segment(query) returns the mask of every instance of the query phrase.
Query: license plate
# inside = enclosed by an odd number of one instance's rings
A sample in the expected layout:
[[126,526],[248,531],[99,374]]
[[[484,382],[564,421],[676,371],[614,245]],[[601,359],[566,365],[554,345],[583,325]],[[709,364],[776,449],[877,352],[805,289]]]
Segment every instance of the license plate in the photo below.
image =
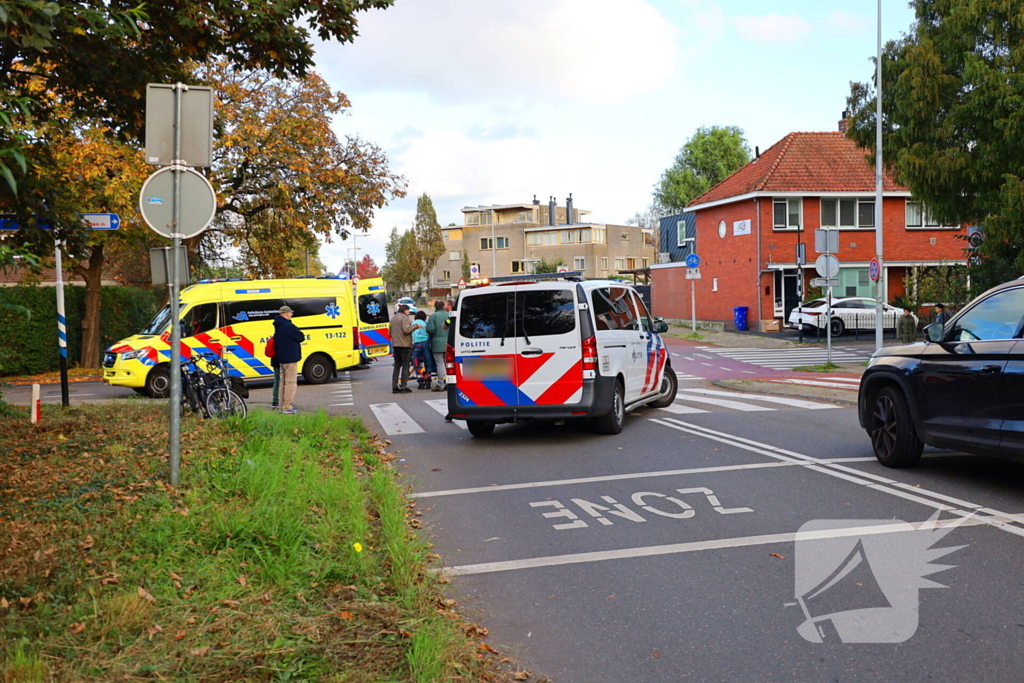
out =
[[468,379],[483,380],[506,380],[511,378],[511,366],[509,358],[501,357],[480,357],[478,358],[465,358],[462,363],[463,376]]
[[390,352],[390,345],[380,345],[378,346],[365,347],[361,350],[368,356],[371,357],[375,356],[388,355]]

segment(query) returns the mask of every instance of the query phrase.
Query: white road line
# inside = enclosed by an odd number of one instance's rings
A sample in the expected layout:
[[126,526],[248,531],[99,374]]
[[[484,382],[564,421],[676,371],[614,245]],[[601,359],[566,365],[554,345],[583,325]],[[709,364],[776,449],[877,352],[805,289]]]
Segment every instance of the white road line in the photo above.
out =
[[[687,433],[699,436],[787,462],[804,462],[810,469],[891,495],[913,501],[960,516],[970,515],[981,506],[970,503],[966,506],[971,508],[970,512],[950,507],[935,500],[928,500],[928,496],[941,500],[949,497],[920,487],[913,487],[916,496],[894,487],[900,483],[889,478],[858,470],[834,462],[828,463],[814,457],[688,423],[671,418],[662,419],[650,418],[654,422]],[[1024,537],[1024,529],[990,517],[985,523],[1012,534]],[[1011,521],[1016,520],[1001,511],[984,508],[984,511],[997,514]]]
[[677,394],[676,400],[694,401],[745,412],[766,411],[773,411],[777,409],[729,400],[703,397],[686,394]]
[[673,352],[670,354],[675,357],[679,357],[680,354]]
[[838,383],[796,379],[781,379],[777,380],[770,380],[773,382],[810,386],[832,388],[837,388],[851,390],[856,390],[857,386],[852,386],[848,384],[842,384]]
[[708,411],[701,409],[682,405],[672,404],[659,409],[676,414],[692,414],[707,413]]
[[834,377],[823,377],[822,379],[829,381],[837,381],[853,383],[859,384],[861,382],[861,378],[856,378]]
[[369,406],[380,424],[388,435],[399,435],[419,433],[425,432],[397,403],[385,403],[383,404],[373,404]]
[[684,356],[685,359],[689,361],[693,361],[694,359],[690,357],[686,357]]
[[720,369],[728,371],[737,371],[733,368],[730,368],[722,366],[719,366],[719,370]]
[[[796,541],[797,532],[784,533],[711,540],[593,552],[559,555],[508,561],[475,564],[441,568],[438,572],[452,576],[467,575],[612,560],[756,546],[792,543]],[[884,523],[875,525],[800,533],[801,540],[812,538],[835,538],[905,532],[905,527],[898,523]],[[976,517],[969,519],[949,519],[932,521],[928,520],[914,524],[915,532],[928,531],[951,526],[976,526],[991,523],[990,519]]]
[[[599,476],[582,478],[541,481],[513,484],[422,492],[409,494],[414,498],[438,497],[524,489],[554,487],[559,486],[661,477],[734,471],[753,469],[764,469],[802,465],[796,462],[767,462],[683,469]],[[854,458],[824,459],[824,463],[843,462],[873,462],[877,459],[873,457],[859,457]]]
[[758,374],[754,371],[741,370],[742,373],[751,374]]
[[743,394],[739,395],[735,392],[722,391],[702,389],[681,389],[688,394],[694,393],[711,396],[734,397],[780,404],[798,408],[811,410],[832,409],[840,408],[839,406],[793,398],[760,395],[754,394]]
[[711,359],[711,356],[709,356],[702,354],[695,354],[695,356],[702,357],[702,358]]
[[349,406],[353,406],[354,404],[350,402],[348,403],[342,403],[330,404],[329,403],[330,407]]
[[[432,399],[423,401],[430,407],[443,416],[448,414],[447,399]],[[465,420],[452,420],[452,423],[464,430],[469,430]]]
[[714,365],[710,363],[705,363],[703,362],[700,364],[711,367]]

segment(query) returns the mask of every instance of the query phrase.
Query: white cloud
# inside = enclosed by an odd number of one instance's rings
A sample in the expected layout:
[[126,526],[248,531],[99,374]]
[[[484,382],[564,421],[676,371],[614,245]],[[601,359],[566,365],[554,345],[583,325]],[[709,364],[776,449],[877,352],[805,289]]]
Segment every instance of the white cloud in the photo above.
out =
[[397,3],[389,9],[360,15],[360,36],[351,45],[319,44],[317,66],[346,90],[398,90],[427,92],[437,100],[451,103],[484,100],[528,104],[541,97],[586,104],[623,101],[634,93],[650,91],[667,82],[676,65],[676,29],[645,0],[420,0]]
[[812,31],[813,27],[806,19],[796,15],[781,15],[773,13],[765,16],[737,16],[732,18],[733,22],[740,37],[754,43],[776,45],[797,43],[807,34]]
[[826,21],[826,25],[831,29],[845,33],[859,33],[870,27],[874,23],[871,18],[860,15],[856,15],[837,9],[829,12]]

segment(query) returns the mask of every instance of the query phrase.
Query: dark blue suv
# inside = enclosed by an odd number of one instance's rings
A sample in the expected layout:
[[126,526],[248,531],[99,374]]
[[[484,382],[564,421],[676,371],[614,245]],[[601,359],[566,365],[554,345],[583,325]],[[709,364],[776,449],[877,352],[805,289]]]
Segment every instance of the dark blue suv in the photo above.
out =
[[944,325],[938,322],[925,328],[926,342],[879,349],[873,356],[861,382],[859,394],[859,421],[871,438],[875,455],[885,467],[910,467],[918,462],[924,445],[1024,461],[1024,284],[1023,279],[1005,283],[980,295]]

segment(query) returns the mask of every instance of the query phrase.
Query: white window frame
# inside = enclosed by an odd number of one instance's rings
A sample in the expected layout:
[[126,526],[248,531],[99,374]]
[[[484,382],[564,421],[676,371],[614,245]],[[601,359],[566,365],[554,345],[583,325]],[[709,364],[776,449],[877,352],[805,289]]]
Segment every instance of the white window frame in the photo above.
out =
[[462,258],[462,250],[454,250],[449,252],[449,261],[460,261]]
[[495,244],[497,249],[508,249],[510,244],[509,237],[505,236],[498,236],[494,238],[495,240]]
[[586,271],[586,258],[581,256],[573,259],[574,264],[573,271]]
[[[961,227],[957,225],[942,225],[938,223],[928,223],[931,218],[931,211],[924,203],[919,201],[909,199],[906,201],[905,214],[905,228],[908,230],[957,230]],[[910,217],[911,205],[915,205],[920,207],[920,224],[912,225]]]
[[609,258],[605,256],[606,257],[601,257],[601,267],[602,271],[607,271],[610,269],[608,268],[609,262]]
[[694,241],[694,237],[686,237],[686,228],[685,221],[677,221],[677,247],[681,248],[686,246],[686,243]]
[[480,251],[487,251],[493,249],[493,243],[492,238],[488,237],[480,237]]
[[[510,273],[514,275],[517,274],[525,274],[530,272],[529,261],[525,260],[510,260]],[[516,266],[520,266],[517,271]]]
[[[803,218],[803,197],[777,197],[773,199],[773,230],[778,232],[791,231],[801,231],[804,223]],[[775,207],[782,202],[786,205],[786,222],[781,227],[775,221]],[[798,202],[798,224],[794,226],[789,224],[789,219],[790,215],[789,208],[789,203],[793,201]]]
[[[873,230],[875,214],[874,210],[875,198],[871,197],[853,196],[848,197],[825,197],[819,199],[819,212],[820,228],[825,229],[848,230]],[[852,201],[854,204],[854,221],[853,225],[838,225],[841,221],[841,201]],[[834,202],[836,207],[836,225],[827,224],[824,220],[824,206],[826,202]],[[861,204],[869,204],[872,206],[871,217],[872,215],[871,225],[861,225],[860,221],[861,209]]]
[[451,271],[447,270],[442,270],[441,273],[441,278],[444,282],[451,279]]
[[626,261],[625,257],[615,257],[614,262],[616,272],[620,270],[625,270]]

